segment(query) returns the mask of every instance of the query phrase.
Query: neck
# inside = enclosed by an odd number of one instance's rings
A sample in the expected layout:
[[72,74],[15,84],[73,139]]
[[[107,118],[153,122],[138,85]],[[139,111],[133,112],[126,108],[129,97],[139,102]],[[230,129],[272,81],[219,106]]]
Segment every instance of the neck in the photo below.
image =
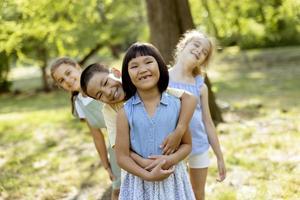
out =
[[172,70],[175,74],[182,76],[193,77],[193,69],[192,64],[190,64],[186,62],[181,60],[182,61],[177,61]]
[[137,90],[138,93],[140,98],[141,98],[144,103],[151,102],[155,102],[160,101],[161,95],[161,94],[158,88],[156,86],[155,88],[148,90],[144,91],[140,90]]
[[123,105],[124,101],[121,101],[121,102],[110,104],[109,104],[115,111],[119,111]]

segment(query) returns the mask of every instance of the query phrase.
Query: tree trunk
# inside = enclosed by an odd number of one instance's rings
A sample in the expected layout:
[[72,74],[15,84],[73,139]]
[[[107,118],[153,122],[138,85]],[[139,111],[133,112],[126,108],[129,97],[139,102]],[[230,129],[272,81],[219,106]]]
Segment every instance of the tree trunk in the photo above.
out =
[[[150,28],[150,40],[160,51],[166,62],[168,63],[173,60],[173,51],[181,35],[188,30],[195,28],[192,17],[189,5],[188,0],[146,0],[147,11],[148,21]],[[211,85],[207,76],[205,81],[208,87],[209,93],[209,104],[212,117],[215,123],[216,124],[223,121],[220,110],[215,101],[214,93],[211,90]]]
[[42,61],[41,72],[42,70],[42,79],[43,87],[43,91],[48,92],[51,90],[50,85],[49,87],[47,72],[46,73],[47,65],[48,57],[47,53],[47,49],[44,47],[40,47],[39,51],[39,55]]
[[103,45],[98,43],[99,44],[95,44],[97,45],[92,49],[78,62],[80,66],[84,65],[87,60],[96,53],[97,53],[99,49],[103,47]]

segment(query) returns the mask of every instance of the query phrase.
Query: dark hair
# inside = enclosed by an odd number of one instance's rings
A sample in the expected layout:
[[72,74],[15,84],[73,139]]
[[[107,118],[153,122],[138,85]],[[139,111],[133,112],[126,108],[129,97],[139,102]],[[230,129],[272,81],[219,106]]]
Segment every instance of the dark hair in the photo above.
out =
[[90,65],[83,70],[81,74],[80,81],[81,88],[84,93],[89,96],[87,93],[87,87],[88,83],[95,73],[103,72],[105,73],[109,73],[109,69],[103,65],[99,63],[95,63]]
[[168,68],[167,67],[163,58],[160,53],[158,49],[151,44],[147,43],[141,43],[137,42],[137,43],[132,44],[128,49],[124,57],[122,65],[122,84],[125,94],[126,92],[125,100],[127,100],[135,94],[137,89],[136,88],[132,82],[129,75],[128,70],[128,65],[131,60],[139,56],[153,56],[157,62],[160,74],[160,76],[159,80],[157,84],[158,88],[161,93],[165,91],[168,86],[169,80]]
[[[50,70],[52,79],[56,82],[58,81],[54,78],[54,73],[62,64],[66,64],[70,65],[74,67],[79,66],[77,62],[70,58],[66,57],[62,57],[54,61],[51,66]],[[73,115],[74,113],[74,103],[75,99],[79,93],[78,91],[75,91],[71,92],[71,98],[70,96],[71,106],[71,111]]]

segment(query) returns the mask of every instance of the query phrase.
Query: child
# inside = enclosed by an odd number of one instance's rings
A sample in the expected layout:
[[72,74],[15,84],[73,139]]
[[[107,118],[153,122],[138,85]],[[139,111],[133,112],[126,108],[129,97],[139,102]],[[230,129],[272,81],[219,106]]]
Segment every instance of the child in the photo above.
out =
[[212,53],[212,44],[208,38],[203,34],[197,31],[191,31],[184,34],[184,36],[177,45],[175,60],[175,64],[170,71],[170,80],[169,87],[184,89],[190,92],[198,97],[198,104],[190,124],[190,128],[192,135],[192,152],[188,160],[190,178],[196,198],[197,200],[204,199],[205,193],[205,185],[209,163],[209,154],[208,156],[209,145],[211,145],[217,158],[219,177],[218,181],[223,181],[226,176],[226,169],[222,153],[216,132],[216,130],[211,117],[208,105],[208,91],[203,78],[201,75],[201,70],[206,67]]
[[[109,69],[98,63],[96,63],[91,65],[84,69],[81,75],[81,87],[83,92],[87,95],[91,97],[104,103],[102,111],[104,116],[104,120],[107,128],[110,143],[113,147],[115,143],[116,129],[116,121],[117,113],[123,105],[125,97],[125,93],[122,87],[121,74],[118,70],[113,68]],[[180,143],[181,138],[184,133],[188,128],[189,121],[192,117],[194,110],[196,106],[196,98],[188,93],[182,90],[174,89],[168,89],[168,93],[181,99],[181,110],[180,115],[176,129],[170,134],[166,138],[162,144],[163,153],[168,155],[174,152],[178,147]],[[146,161],[142,159],[136,160],[141,164],[145,165],[151,161]],[[139,157],[133,157],[136,159]]]
[[95,146],[100,157],[103,166],[107,171],[110,177],[113,182],[112,186],[113,188],[112,195],[111,199],[118,199],[119,190],[120,184],[120,169],[116,163],[115,154],[110,146],[108,149],[110,156],[110,163],[108,160],[106,146],[103,134],[101,128],[105,127],[101,110],[102,104],[88,97],[82,95],[80,87],[80,81],[81,69],[77,63],[69,58],[60,58],[53,63],[51,67],[51,75],[54,81],[61,87],[65,90],[71,92],[71,97],[72,113],[81,119],[85,119],[94,139]]
[[138,165],[130,156],[130,149],[144,158],[154,155],[162,155],[162,150],[160,146],[166,136],[175,129],[180,111],[180,100],[164,92],[168,85],[169,77],[167,67],[157,49],[152,45],[145,43],[134,43],[127,51],[123,60],[122,73],[123,87],[128,100],[122,109],[118,112],[117,121],[116,153],[118,163],[126,172],[120,190],[120,199],[194,199],[191,186],[188,179],[187,173],[181,161],[191,152],[191,137],[188,131],[184,133],[178,150],[173,154],[159,157],[160,161],[151,171],[148,171]]

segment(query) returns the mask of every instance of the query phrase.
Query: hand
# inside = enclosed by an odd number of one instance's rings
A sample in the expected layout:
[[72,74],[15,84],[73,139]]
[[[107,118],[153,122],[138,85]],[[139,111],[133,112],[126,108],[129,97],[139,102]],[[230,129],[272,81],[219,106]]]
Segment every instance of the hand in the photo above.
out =
[[153,160],[145,158],[144,158],[133,152],[131,152],[130,155],[133,160],[141,167],[144,168],[151,164],[153,161]]
[[150,173],[149,181],[159,181],[163,180],[168,177],[174,172],[175,168],[174,166],[169,169],[166,170],[162,169],[162,167],[166,162],[166,160],[162,160],[157,166],[153,168],[153,169]]
[[115,176],[114,176],[112,171],[110,167],[109,167],[107,168],[106,169],[106,170],[109,175],[111,181],[114,181],[115,180]]
[[175,152],[179,146],[181,141],[182,135],[181,133],[175,130],[175,131],[167,136],[160,147],[163,148],[162,154],[163,153],[165,155],[169,155]]
[[226,169],[225,164],[223,159],[218,159],[217,161],[219,176],[220,177],[216,179],[218,182],[222,182],[226,177]]
[[165,161],[165,163],[163,167],[162,165],[162,169],[167,169],[164,167],[168,162],[168,156],[164,155],[153,155],[148,157],[152,162],[144,168],[149,171],[150,171],[154,168],[160,163],[163,161]]

